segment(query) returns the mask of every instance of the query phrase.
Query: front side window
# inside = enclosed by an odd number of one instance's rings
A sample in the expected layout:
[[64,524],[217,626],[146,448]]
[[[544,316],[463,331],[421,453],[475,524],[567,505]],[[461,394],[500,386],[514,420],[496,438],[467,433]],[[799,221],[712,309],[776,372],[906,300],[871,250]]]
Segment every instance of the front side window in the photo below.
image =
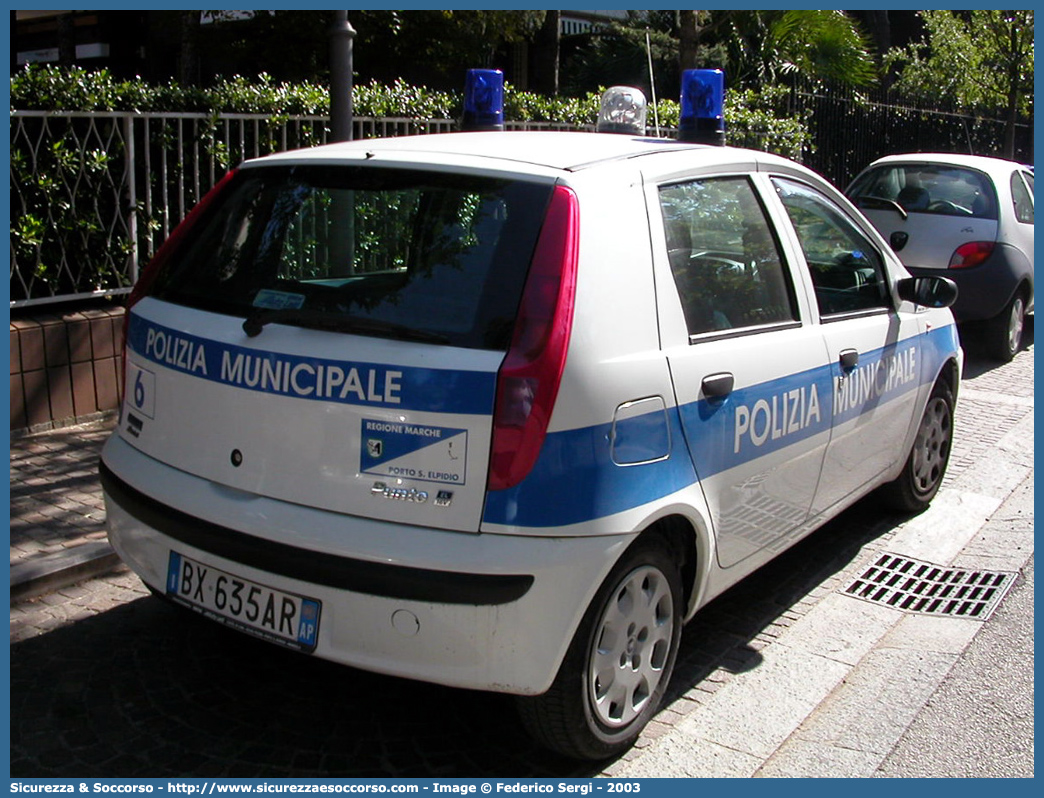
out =
[[774,178],[773,182],[793,225],[810,271],[820,314],[827,316],[891,307],[882,257],[870,241],[840,207],[818,191],[805,184],[781,178]]
[[785,270],[778,246],[757,196],[746,177],[699,180],[660,187],[659,194],[669,259],[690,335],[696,335],[792,322],[797,319],[793,290]]
[[997,219],[997,198],[990,179],[982,173],[972,169],[939,164],[898,164],[877,167],[861,176],[846,192],[858,207],[873,210],[899,205],[907,213],[922,213],[949,216]]
[[550,186],[513,181],[428,172],[360,167],[296,167],[243,169],[176,252],[157,280],[153,295],[165,300],[230,315],[274,319],[286,323],[479,348],[506,349],[529,265],[550,192]]

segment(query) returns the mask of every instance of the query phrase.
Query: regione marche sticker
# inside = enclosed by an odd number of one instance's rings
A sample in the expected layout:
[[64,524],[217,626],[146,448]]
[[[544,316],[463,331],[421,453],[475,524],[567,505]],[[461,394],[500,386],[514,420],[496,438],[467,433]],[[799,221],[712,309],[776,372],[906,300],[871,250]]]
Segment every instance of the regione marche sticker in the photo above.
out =
[[439,483],[464,485],[466,469],[467,430],[363,418],[361,434],[361,471],[369,474]]

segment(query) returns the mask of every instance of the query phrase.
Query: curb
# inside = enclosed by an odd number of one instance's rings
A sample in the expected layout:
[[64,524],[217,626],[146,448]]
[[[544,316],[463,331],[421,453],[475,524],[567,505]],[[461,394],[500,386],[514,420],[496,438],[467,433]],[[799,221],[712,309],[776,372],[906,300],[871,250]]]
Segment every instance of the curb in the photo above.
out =
[[84,544],[68,550],[43,557],[30,562],[12,565],[10,571],[10,598],[12,602],[35,598],[58,589],[117,570],[123,566],[118,556],[107,541],[97,541]]

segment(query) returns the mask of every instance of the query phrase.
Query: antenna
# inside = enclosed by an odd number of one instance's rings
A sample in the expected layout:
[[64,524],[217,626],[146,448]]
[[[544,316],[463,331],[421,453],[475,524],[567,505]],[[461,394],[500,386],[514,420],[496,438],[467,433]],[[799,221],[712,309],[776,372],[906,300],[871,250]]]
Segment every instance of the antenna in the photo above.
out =
[[649,74],[654,121],[655,133],[656,137],[660,137],[660,133],[657,104],[657,98],[655,86],[655,80],[653,72],[653,65],[651,53],[651,46],[649,29],[647,26],[646,31],[646,44]]

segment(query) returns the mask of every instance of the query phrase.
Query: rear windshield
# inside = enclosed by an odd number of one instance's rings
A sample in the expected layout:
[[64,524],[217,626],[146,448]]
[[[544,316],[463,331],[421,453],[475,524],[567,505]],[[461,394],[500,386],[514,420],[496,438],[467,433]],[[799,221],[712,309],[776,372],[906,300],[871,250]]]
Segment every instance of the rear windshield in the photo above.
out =
[[908,213],[923,213],[962,217],[972,217],[996,220],[998,212],[996,194],[989,178],[977,170],[938,164],[902,164],[877,167],[859,178],[846,192],[858,206],[869,209],[880,209],[883,201],[898,204]]
[[172,302],[247,319],[255,334],[272,322],[485,349],[507,349],[527,270],[551,190],[550,185],[414,170],[358,167],[302,166],[243,169],[163,268],[150,295]]

